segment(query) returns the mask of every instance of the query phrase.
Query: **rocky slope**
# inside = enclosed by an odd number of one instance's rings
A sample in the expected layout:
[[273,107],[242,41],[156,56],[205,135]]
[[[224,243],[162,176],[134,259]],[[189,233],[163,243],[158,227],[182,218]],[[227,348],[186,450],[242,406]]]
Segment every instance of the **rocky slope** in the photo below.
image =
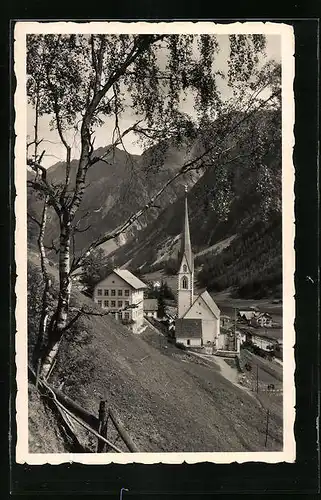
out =
[[[191,154],[193,146],[187,144],[178,148],[171,143],[159,145],[149,149],[140,156],[130,154],[117,148],[105,156],[105,161],[98,161],[88,172],[87,185],[82,203],[76,221],[82,218],[80,227],[89,229],[76,235],[76,248],[81,251],[95,238],[115,228],[133,213],[146,204],[149,199],[169,178],[173,176]],[[156,218],[161,210],[182,194],[185,184],[192,185],[195,181],[195,176],[187,175],[180,178],[172,184],[158,201],[157,207],[150,210],[144,215],[125,233],[117,240],[106,245],[104,250],[109,251],[124,243],[139,230],[145,227]],[[62,161],[48,168],[48,178],[51,183],[58,186],[65,180],[65,165]],[[55,214],[51,209],[47,226],[46,239],[48,243],[57,238],[58,234],[58,220]],[[42,202],[36,198],[33,192],[29,189],[28,198],[28,210],[34,216],[38,216],[41,211]],[[37,233],[37,226],[29,219],[28,224],[28,236],[30,242],[35,241]],[[71,174],[70,191],[72,191],[75,181],[77,160],[72,160],[71,165]],[[109,148],[100,148],[94,152],[94,156],[103,156]],[[28,175],[30,179],[33,174],[29,172]]]

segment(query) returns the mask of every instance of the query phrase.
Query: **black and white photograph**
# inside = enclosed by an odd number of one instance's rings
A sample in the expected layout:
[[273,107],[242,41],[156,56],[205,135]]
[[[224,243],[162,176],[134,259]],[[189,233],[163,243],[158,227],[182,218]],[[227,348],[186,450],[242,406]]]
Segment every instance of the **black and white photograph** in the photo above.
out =
[[17,22],[15,30],[14,70],[17,81],[15,106],[16,266],[17,461],[30,464],[74,462],[93,464],[115,463],[276,462],[295,461],[294,420],[295,416],[294,357],[294,170],[292,165],[294,113],[294,39],[290,25],[253,22],[224,24],[171,22],[165,23],[88,22],[84,23],[58,22]]

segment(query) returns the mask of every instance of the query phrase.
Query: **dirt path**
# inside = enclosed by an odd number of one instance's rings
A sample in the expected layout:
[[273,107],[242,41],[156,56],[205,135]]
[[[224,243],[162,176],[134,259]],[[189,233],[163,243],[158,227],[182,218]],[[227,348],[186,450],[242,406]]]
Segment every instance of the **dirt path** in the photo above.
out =
[[244,385],[239,384],[239,379],[237,370],[228,365],[222,357],[205,355],[193,352],[189,353],[206,360],[219,366],[220,370],[220,374],[230,382],[240,389],[244,391],[257,401],[257,399],[253,393],[248,388],[243,386]]
[[221,374],[227,379],[234,384],[240,387],[242,387],[238,383],[238,374],[236,369],[234,369],[225,362],[223,358],[218,357],[214,359],[217,365],[218,364],[220,368]]

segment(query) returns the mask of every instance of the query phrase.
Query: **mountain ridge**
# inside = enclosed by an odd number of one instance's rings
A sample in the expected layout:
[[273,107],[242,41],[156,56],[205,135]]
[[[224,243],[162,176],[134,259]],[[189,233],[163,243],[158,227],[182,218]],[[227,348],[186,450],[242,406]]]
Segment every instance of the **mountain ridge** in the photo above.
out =
[[[163,194],[157,201],[157,206],[149,210],[115,241],[108,242],[103,248],[118,266],[129,266],[130,270],[144,272],[159,266],[166,266],[168,260],[176,260],[182,221],[185,184],[188,189],[192,246],[201,270],[205,264],[211,279],[205,285],[213,285],[213,275],[219,271],[217,263],[209,263],[213,252],[205,250],[216,245],[221,248],[220,255],[238,252],[245,242],[243,236],[254,230],[256,223],[260,221],[262,226],[273,227],[273,220],[281,221],[281,126],[280,113],[276,111],[260,112],[243,125],[237,137],[228,137],[225,142],[226,153],[220,155],[219,163],[215,160],[209,165],[200,165],[198,172],[179,177]],[[95,238],[112,230],[143,206],[162,185],[177,172],[186,159],[193,159],[204,148],[201,138],[186,141],[182,147],[177,147],[174,142],[155,145],[147,150],[140,156],[133,156],[117,148],[105,158],[107,163],[100,161],[88,174],[88,184],[78,216],[84,215],[79,227],[88,226],[88,230],[77,235],[76,251],[83,251]],[[63,180],[64,162],[58,162],[47,171],[51,182],[58,183]],[[49,242],[57,237],[57,220],[51,210],[46,238]],[[222,133],[219,124],[215,123],[206,136],[209,143],[215,143]],[[28,198],[30,211],[40,212],[34,199]],[[220,243],[234,235],[238,236],[222,249]],[[254,261],[261,260],[253,247],[249,251]],[[71,187],[74,182],[76,161],[72,161]],[[28,221],[30,239],[34,238],[32,221]],[[103,155],[108,147],[98,149],[95,154]],[[238,255],[240,269],[244,258]],[[277,231],[275,236],[279,242],[281,235]],[[229,260],[223,256],[221,266]],[[200,281],[204,282],[204,273]]]

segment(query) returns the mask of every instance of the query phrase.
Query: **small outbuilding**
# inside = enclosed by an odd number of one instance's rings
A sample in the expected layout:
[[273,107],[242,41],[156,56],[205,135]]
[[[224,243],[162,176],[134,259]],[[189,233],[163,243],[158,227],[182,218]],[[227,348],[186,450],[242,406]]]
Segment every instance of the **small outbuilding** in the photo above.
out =
[[158,307],[158,303],[157,299],[149,298],[145,299],[144,300],[143,306],[144,310],[144,314],[146,317],[150,317],[157,318]]

